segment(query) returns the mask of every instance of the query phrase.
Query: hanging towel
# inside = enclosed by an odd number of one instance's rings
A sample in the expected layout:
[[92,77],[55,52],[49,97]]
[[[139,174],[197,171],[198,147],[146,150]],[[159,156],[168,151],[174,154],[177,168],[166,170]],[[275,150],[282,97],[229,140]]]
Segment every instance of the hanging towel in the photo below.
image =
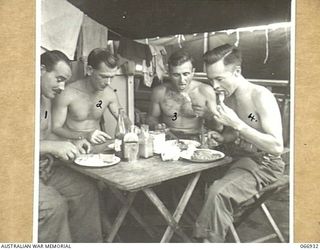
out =
[[84,14],[82,26],[83,37],[82,35],[83,43],[83,47],[82,56],[83,56],[87,57],[92,50],[96,48],[107,48],[108,46],[108,28],[100,24],[89,17],[85,15]]
[[160,81],[164,80],[163,79],[163,77],[166,73],[166,69],[163,62],[163,57],[168,54],[167,53],[165,47],[161,46],[149,45],[151,53],[153,57],[153,62],[154,70],[156,74]]
[[41,5],[41,47],[42,47],[48,50],[59,50],[63,52],[67,55],[69,59],[74,59],[74,55],[76,48],[78,38],[80,29],[82,23],[83,13],[77,8],[65,0],[42,0]]

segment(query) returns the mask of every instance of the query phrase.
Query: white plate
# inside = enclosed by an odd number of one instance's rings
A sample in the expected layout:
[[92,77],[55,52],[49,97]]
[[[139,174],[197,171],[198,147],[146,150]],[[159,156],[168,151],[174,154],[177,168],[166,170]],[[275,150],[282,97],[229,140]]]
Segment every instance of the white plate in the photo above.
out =
[[102,167],[111,166],[116,164],[120,162],[120,158],[112,154],[83,154],[76,158],[74,161],[76,164],[87,167]]
[[[222,152],[216,150],[206,149],[196,149],[192,150],[182,151],[180,157],[189,161],[194,162],[202,163],[209,162],[213,162],[221,159],[225,157],[225,154]],[[203,160],[199,159],[192,159],[193,153],[197,151],[201,151],[206,152],[217,155],[218,156],[214,159]]]
[[188,147],[188,148],[192,147],[190,148],[196,148],[200,146],[201,145],[200,142],[194,140],[190,140],[181,139],[177,140],[169,140],[165,141],[165,144],[170,146],[177,145],[178,145],[178,142],[182,142],[186,144]]

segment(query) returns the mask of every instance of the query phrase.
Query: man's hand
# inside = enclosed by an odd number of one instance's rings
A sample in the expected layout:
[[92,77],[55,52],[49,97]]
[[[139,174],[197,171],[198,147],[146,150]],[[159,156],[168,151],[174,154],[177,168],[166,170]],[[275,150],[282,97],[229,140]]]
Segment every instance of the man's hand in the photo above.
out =
[[89,141],[92,143],[97,144],[101,144],[105,142],[106,142],[107,139],[111,139],[111,138],[108,134],[104,132],[99,130],[94,130],[96,131],[91,132],[89,136]]
[[214,147],[219,145],[223,143],[224,142],[224,138],[223,135],[215,131],[209,131],[208,134],[208,145]]
[[66,141],[53,141],[55,142],[51,142],[53,147],[52,152],[53,155],[64,160],[72,160],[76,158],[79,154],[79,151],[75,145],[70,142]]
[[217,106],[217,112],[218,112],[214,117],[216,120],[226,126],[229,126],[237,130],[243,123],[243,122],[233,110],[228,107],[223,103],[221,103],[221,104]]
[[208,120],[211,120],[213,117],[212,111],[211,113],[210,110],[205,106],[196,105],[192,105],[192,108],[197,117],[202,117]]
[[86,139],[83,139],[79,140],[74,140],[73,143],[77,148],[81,154],[85,154],[90,153],[91,149],[91,145]]

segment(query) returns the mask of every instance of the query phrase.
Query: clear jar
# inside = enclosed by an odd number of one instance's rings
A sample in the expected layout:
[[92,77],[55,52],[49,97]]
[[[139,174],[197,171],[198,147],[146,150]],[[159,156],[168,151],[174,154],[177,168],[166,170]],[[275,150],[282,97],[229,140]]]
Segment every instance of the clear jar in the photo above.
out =
[[141,133],[139,139],[139,155],[144,158],[148,158],[152,156],[153,156],[153,140],[149,133],[149,126],[145,124],[142,124],[141,127]]

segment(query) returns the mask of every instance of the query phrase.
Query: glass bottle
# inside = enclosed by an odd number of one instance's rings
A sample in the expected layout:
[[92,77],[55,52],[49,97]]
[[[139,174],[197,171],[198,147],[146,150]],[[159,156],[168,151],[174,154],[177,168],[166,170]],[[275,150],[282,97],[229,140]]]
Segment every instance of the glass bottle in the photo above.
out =
[[126,130],[125,122],[124,121],[125,113],[123,108],[119,108],[118,119],[116,128],[115,133],[115,140],[114,145],[115,155],[123,159],[123,140],[125,135],[127,131]]

